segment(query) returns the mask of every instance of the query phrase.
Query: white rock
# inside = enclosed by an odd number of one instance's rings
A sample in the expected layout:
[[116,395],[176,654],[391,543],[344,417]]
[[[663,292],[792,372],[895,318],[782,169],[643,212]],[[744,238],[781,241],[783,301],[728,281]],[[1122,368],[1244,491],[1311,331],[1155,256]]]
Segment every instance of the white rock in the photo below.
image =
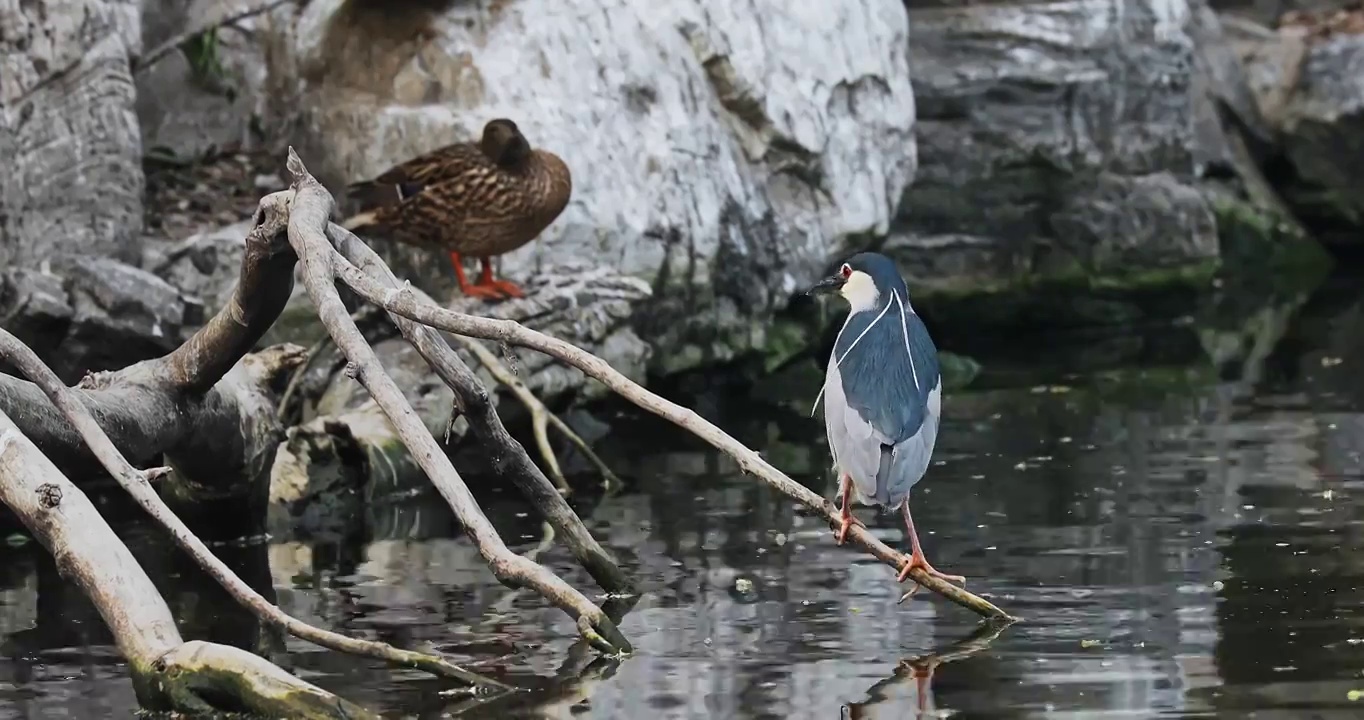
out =
[[58,253],[87,253],[127,260],[136,258],[142,222],[143,172],[128,57],[140,49],[136,0],[34,0],[0,3],[0,162],[5,166],[0,184],[0,265],[30,267]]
[[[736,332],[720,346],[762,343],[762,334],[749,328],[787,301],[792,291],[845,251],[844,240],[886,234],[896,205],[915,172],[914,105],[907,58],[907,16],[901,0],[858,0],[838,3],[707,0],[523,0],[482,10],[462,3],[427,19],[361,9],[337,0],[313,0],[296,16],[274,15],[283,48],[271,64],[272,85],[294,84],[300,123],[293,139],[310,169],[334,189],[442,144],[474,138],[486,121],[502,115],[514,119],[533,144],[564,156],[574,173],[574,197],[564,214],[535,242],[505,258],[502,270],[515,280],[586,258],[650,282],[656,290],[650,306],[664,335],[711,334],[728,326]],[[450,275],[445,264],[424,253],[411,266],[436,278]]]
[[[205,74],[196,74],[184,52],[178,49],[136,72],[137,108],[144,146],[148,152],[168,153],[175,158],[194,158],[212,150],[235,145],[250,146],[256,141],[251,129],[266,101],[264,85],[266,73],[264,44],[260,42],[258,32],[265,18],[250,15],[216,31],[212,44],[212,55],[217,67]],[[148,52],[181,34],[261,5],[260,0],[142,0],[142,35]]]

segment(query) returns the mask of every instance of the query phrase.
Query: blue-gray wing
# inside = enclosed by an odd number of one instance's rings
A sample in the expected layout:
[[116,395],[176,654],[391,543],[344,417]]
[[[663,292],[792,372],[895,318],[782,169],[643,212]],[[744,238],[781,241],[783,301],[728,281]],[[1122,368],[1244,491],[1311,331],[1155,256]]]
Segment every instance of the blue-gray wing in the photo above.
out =
[[940,372],[936,349],[921,319],[892,294],[885,309],[857,314],[849,319],[836,341],[834,356],[838,363],[848,405],[859,413],[888,444],[897,444],[917,434],[927,411],[931,392],[938,386]]
[[839,336],[826,374],[825,395],[826,430],[837,468],[850,475],[860,496],[884,505],[897,505],[926,471],[936,438],[940,408],[940,371],[935,348],[921,320],[894,293],[884,308],[851,316]]

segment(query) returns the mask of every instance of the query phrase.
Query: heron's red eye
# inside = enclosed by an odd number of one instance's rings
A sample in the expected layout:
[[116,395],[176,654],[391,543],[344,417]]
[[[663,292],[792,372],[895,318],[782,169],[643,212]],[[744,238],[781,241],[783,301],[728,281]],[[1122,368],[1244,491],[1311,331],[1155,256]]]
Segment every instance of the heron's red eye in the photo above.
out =
[[851,277],[852,271],[851,267],[847,264],[843,264],[840,269],[840,274],[845,280]]

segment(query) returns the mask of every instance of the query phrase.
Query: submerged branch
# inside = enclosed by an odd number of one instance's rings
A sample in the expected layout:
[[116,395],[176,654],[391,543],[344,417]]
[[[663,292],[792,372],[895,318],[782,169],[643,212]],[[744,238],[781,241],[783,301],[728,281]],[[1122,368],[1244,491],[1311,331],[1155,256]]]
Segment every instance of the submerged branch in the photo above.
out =
[[133,498],[209,576],[217,582],[236,600],[264,622],[300,638],[329,649],[382,660],[399,665],[417,668],[472,684],[508,690],[506,685],[470,672],[434,655],[399,649],[385,643],[351,638],[310,625],[287,614],[258,593],[239,577],[208,548],[161,499],[147,479],[152,473],[137,470],[127,461],[86,408],[77,392],[68,388],[24,343],[0,328],[0,357],[17,368],[41,389],[77,431],[101,464]]
[[[62,576],[73,581],[90,600],[108,626],[122,655],[126,658],[139,701],[150,709],[167,709],[200,714],[218,710],[246,710],[274,717],[376,719],[377,715],[287,673],[267,661],[242,650],[209,643],[184,643],[169,608],[143,569],[88,499],[20,430],[6,413],[0,410],[0,498],[53,557]],[[191,665],[186,662],[186,655],[204,655]],[[147,482],[139,473],[138,483]],[[227,708],[216,705],[226,700]]]
[[[210,702],[221,698],[243,697],[245,708],[255,716],[296,720],[380,720],[378,715],[303,681],[258,655],[236,647],[200,641],[187,641],[174,648],[158,659],[157,666],[164,691],[184,709],[197,703],[208,707],[197,709],[196,714],[216,710]],[[210,716],[220,716],[221,712],[210,712]]]
[[[796,482],[766,461],[757,453],[693,411],[654,394],[617,371],[602,359],[569,343],[528,328],[514,321],[477,317],[423,303],[411,289],[385,287],[352,265],[338,262],[337,270],[341,279],[363,298],[393,313],[443,331],[534,349],[557,359],[593,378],[632,403],[690,432],[734,459],[746,473],[752,474],[776,490],[822,515],[832,528],[838,525],[838,511],[833,503]],[[924,587],[982,616],[1004,619],[1012,617],[983,598],[931,576],[916,568],[909,576]],[[898,570],[908,562],[908,556],[889,547],[855,524],[847,535],[876,558]]]

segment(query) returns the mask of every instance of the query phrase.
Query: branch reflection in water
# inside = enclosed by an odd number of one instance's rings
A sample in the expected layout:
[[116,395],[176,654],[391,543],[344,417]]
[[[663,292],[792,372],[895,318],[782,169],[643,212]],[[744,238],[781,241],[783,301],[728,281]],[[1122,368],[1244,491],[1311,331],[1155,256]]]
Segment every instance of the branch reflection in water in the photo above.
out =
[[[572,707],[588,700],[601,682],[611,678],[624,659],[620,656],[603,656],[594,651],[586,641],[580,639],[568,649],[566,658],[554,675],[536,687],[528,687],[525,680],[518,680],[520,691],[470,697],[466,695],[457,702],[441,707],[433,717],[523,718],[538,720],[570,716]],[[609,618],[618,626],[624,617],[640,600],[639,594],[625,597],[610,596],[600,605]]]

